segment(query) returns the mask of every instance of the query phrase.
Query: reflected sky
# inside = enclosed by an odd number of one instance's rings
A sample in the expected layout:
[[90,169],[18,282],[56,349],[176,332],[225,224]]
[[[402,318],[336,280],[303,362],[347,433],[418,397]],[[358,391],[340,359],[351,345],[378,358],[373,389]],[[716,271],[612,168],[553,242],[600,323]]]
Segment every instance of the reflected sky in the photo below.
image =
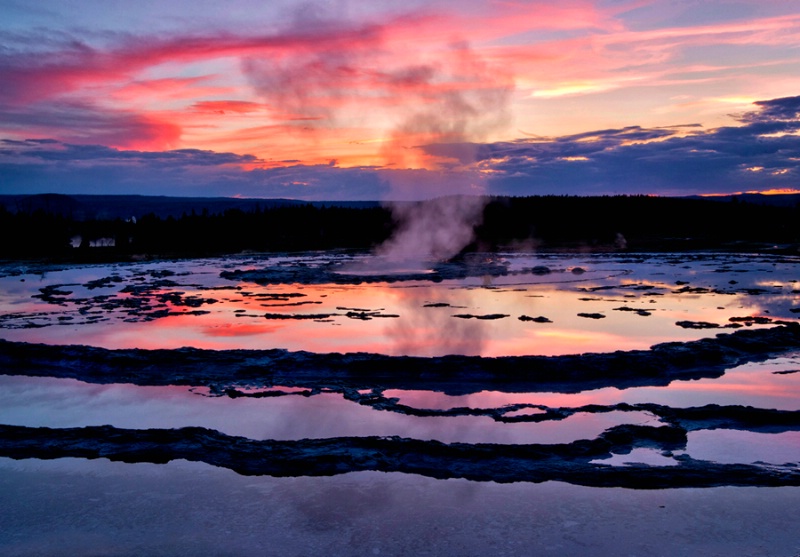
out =
[[[0,265],[0,338],[44,343],[86,344],[110,348],[281,348],[319,352],[372,352],[393,355],[552,355],[644,349],[661,342],[695,340],[745,327],[766,327],[800,318],[800,258],[734,254],[586,255],[496,254],[492,263],[506,268],[506,274],[458,279],[307,284],[227,279],[223,271],[345,268],[364,256],[303,254],[78,266]],[[0,375],[0,425],[61,428],[107,425],[129,429],[202,427],[255,440],[291,440],[373,436],[434,440],[446,443],[561,444],[594,439],[618,425],[664,426],[657,408],[612,409],[621,403],[662,405],[673,409],[717,405],[800,411],[800,352],[789,352],[765,361],[728,368],[720,378],[678,381],[660,387],[604,388],[576,393],[508,393],[485,391],[457,397],[429,391],[379,389],[357,395],[324,389],[316,394],[266,384],[258,388],[282,393],[280,397],[210,396],[212,387],[97,385],[70,379]],[[595,463],[605,466],[676,466],[680,457],[728,463],[800,464],[800,434],[796,431],[771,432],[688,428],[686,447],[673,452],[638,446]],[[514,404],[566,409],[596,406],[538,423],[512,420],[546,411],[542,408],[506,408]],[[452,416],[416,416],[397,405],[370,406],[369,397],[421,410],[471,409]]]
[[[396,411],[383,411],[349,400],[340,393],[324,392],[310,396],[298,396],[298,389],[275,388],[265,389],[291,394],[262,398],[211,396],[206,388],[175,386],[96,385],[70,379],[0,375],[0,423],[20,426],[62,428],[107,425],[130,429],[202,427],[252,439],[288,440],[359,436],[394,436],[451,443],[556,444],[595,438],[612,427],[624,424],[658,426],[664,423],[656,416],[646,411],[581,411],[561,420],[513,423],[492,420],[489,415],[415,416]],[[574,394],[548,393],[505,393],[486,391],[464,396],[452,396],[426,391],[385,390],[383,396],[416,409],[501,409],[512,404],[528,404],[559,408],[573,408],[591,404],[608,407],[621,403],[652,403],[681,408],[711,404],[740,405],[800,411],[800,353],[729,369],[722,378],[672,382],[669,386],[624,389],[608,388]],[[751,463],[759,461],[777,465],[800,461],[800,437],[797,432],[767,433],[721,429],[689,431],[686,450],[674,453],[722,463]],[[673,466],[677,461],[655,449],[636,448],[630,453],[596,461],[605,465],[647,464],[657,466]],[[538,408],[507,412],[506,417],[542,413]]]
[[778,433],[757,433],[745,431],[727,430],[703,430],[690,432],[688,436],[687,450],[694,458],[722,463],[753,463],[764,462],[778,465],[786,463],[800,463],[800,432],[794,431]]
[[536,483],[505,483],[441,480],[399,473],[361,472],[330,477],[275,478],[267,476],[241,476],[229,470],[185,461],[157,464],[111,462],[105,459],[13,460],[0,457],[0,501],[5,511],[0,522],[12,534],[0,539],[0,549],[7,555],[65,556],[95,554],[144,555],[263,555],[266,547],[275,555],[478,555],[558,557],[589,554],[599,557],[626,555],[672,556],[678,547],[693,555],[795,555],[797,546],[796,514],[800,488],[720,488],[659,490],[599,489],[554,482]]
[[[495,256],[509,270],[504,276],[474,277],[459,280],[321,285],[281,284],[260,285],[220,278],[221,270],[340,266],[358,258],[348,256],[248,257],[57,268],[15,265],[0,266],[0,334],[5,339],[52,343],[81,343],[113,348],[170,348],[189,346],[204,348],[281,348],[319,352],[368,352],[430,356],[456,354],[493,356],[531,354],[550,355],[648,348],[659,342],[693,340],[726,331],[734,319],[757,317],[774,320],[798,320],[800,303],[798,258],[708,254],[558,256],[554,255],[502,254]],[[685,325],[700,322],[719,329],[692,328]],[[765,326],[745,321],[745,326]]]
[[95,385],[69,379],[0,376],[0,423],[33,427],[78,427],[102,425],[136,429],[158,428],[205,427],[230,435],[259,439],[283,440],[356,436],[393,436],[447,442],[516,444],[539,443],[567,443],[580,439],[592,439],[610,427],[626,423],[645,424],[653,421],[653,416],[644,412],[612,412],[601,414],[578,414],[562,421],[542,423],[501,423],[484,416],[418,417],[392,412],[382,412],[347,400],[339,393],[324,393],[310,397],[290,396],[263,398],[235,398],[203,396],[185,387],[145,387],[121,384]]
[[388,389],[384,392],[384,396],[398,399],[401,404],[424,409],[445,409],[461,407],[480,408],[496,408],[513,404],[532,404],[553,407],[578,407],[590,404],[600,404],[609,406],[621,403],[637,404],[650,403],[682,408],[711,404],[726,405],[750,405],[761,408],[773,408],[781,410],[800,410],[800,353],[788,353],[781,357],[742,365],[727,369],[721,377],[682,381],[675,381],[664,387],[635,387],[624,389],[610,387],[577,393],[506,393],[494,391],[486,391],[460,396],[452,396],[437,392]]

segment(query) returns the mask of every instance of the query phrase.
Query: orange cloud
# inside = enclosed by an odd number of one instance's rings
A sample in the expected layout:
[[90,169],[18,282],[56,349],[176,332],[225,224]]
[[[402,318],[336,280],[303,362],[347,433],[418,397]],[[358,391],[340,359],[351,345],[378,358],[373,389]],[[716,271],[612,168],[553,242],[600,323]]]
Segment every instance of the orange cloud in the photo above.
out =
[[[173,147],[209,148],[254,154],[269,166],[289,160],[318,164],[336,158],[340,165],[383,165],[394,168],[450,169],[456,160],[439,157],[419,147],[434,143],[497,140],[519,128],[546,134],[581,124],[590,129],[609,126],[598,97],[621,99],[635,88],[704,87],[737,79],[750,87],[786,89],[800,81],[788,75],[780,81],[747,79],[770,63],[779,68],[792,62],[788,50],[784,60],[755,58],[747,63],[686,57],[687,50],[723,45],[793,48],[800,42],[800,16],[758,17],[714,24],[632,27],[629,17],[632,8],[654,8],[648,2],[629,2],[615,8],[588,1],[508,1],[489,3],[436,3],[411,15],[374,15],[360,22],[299,16],[279,30],[257,34],[228,31],[175,33],[166,38],[131,34],[101,46],[75,40],[27,54],[0,57],[0,132],[12,137],[42,136],[80,143],[98,142],[123,148],[158,149]],[[665,118],[664,114],[699,114],[721,109],[721,102],[692,98],[680,103],[652,101],[648,118]],[[731,91],[728,96],[770,98],[761,91]],[[633,123],[639,123],[638,105],[622,99]],[[580,97],[580,110],[564,111],[566,103]],[[705,99],[722,98],[716,92]]]
[[195,102],[191,108],[196,111],[202,113],[209,113],[223,115],[230,113],[241,114],[256,112],[263,109],[263,105],[251,101],[229,100],[223,100],[221,101],[203,101]]

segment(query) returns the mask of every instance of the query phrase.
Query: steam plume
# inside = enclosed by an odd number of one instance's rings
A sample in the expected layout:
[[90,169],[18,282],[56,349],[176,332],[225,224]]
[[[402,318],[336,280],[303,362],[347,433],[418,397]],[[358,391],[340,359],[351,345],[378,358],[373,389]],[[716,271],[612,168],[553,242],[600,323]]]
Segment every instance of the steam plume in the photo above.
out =
[[[463,43],[453,44],[447,67],[428,67],[426,72],[415,72],[415,89],[419,102],[409,104],[415,107],[395,131],[385,151],[388,164],[407,166],[412,156],[425,157],[423,146],[443,142],[460,142],[482,139],[490,133],[505,126],[509,119],[508,106],[513,88],[510,81],[479,58]],[[387,263],[422,264],[427,261],[446,259],[455,255],[473,240],[475,226],[481,222],[483,209],[487,200],[481,196],[451,196],[415,203],[387,202],[398,227],[395,235],[377,249],[376,253],[384,258]],[[401,184],[393,183],[393,194],[400,199],[406,196]],[[409,146],[402,143],[410,140],[418,143]],[[470,177],[470,172],[464,172],[465,177]]]
[[376,250],[376,255],[381,256],[389,266],[418,267],[432,260],[442,260],[452,257],[472,241],[474,234],[474,227],[481,222],[486,198],[473,196],[448,196],[420,202],[392,203],[391,208],[398,227],[394,235]]

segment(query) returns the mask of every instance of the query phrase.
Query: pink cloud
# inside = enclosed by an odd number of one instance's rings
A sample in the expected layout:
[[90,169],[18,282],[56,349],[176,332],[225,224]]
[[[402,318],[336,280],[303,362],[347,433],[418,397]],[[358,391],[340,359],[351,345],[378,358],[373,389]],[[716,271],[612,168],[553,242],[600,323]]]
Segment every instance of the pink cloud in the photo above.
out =
[[259,111],[264,107],[261,104],[249,101],[233,100],[223,100],[221,101],[199,101],[194,103],[191,108],[195,111],[202,113],[209,113],[223,115],[228,113],[245,114]]
[[[252,153],[275,164],[288,159],[319,163],[334,157],[343,164],[442,169],[452,162],[419,150],[423,144],[485,140],[513,131],[514,119],[537,123],[525,104],[532,96],[543,103],[560,96],[594,95],[632,87],[707,84],[733,66],[721,62],[684,59],[685,49],[717,45],[792,47],[800,42],[800,16],[767,17],[723,23],[635,30],[626,26],[627,11],[645,2],[629,2],[619,7],[605,7],[589,1],[545,2],[438,2],[411,16],[376,16],[373,21],[324,20],[302,10],[284,30],[256,35],[223,31],[201,34],[175,34],[167,38],[129,35],[102,47],[74,41],[41,53],[0,56],[0,110],[4,110],[0,132],[51,137],[78,143],[97,142],[127,148],[220,148]],[[740,78],[761,62],[737,65]],[[583,108],[587,118],[596,118],[589,103]],[[69,106],[82,106],[69,117]]]
[[573,38],[555,40],[539,43],[499,47],[492,49],[492,56],[507,66],[515,68],[524,88],[546,87],[554,83],[563,86],[570,83],[591,85],[596,82],[609,86],[594,88],[587,86],[586,91],[592,92],[631,85],[640,85],[643,80],[657,85],[656,80],[673,72],[719,71],[726,69],[741,69],[776,63],[772,58],[761,63],[755,62],[746,66],[738,63],[728,65],[717,62],[703,65],[682,59],[682,53],[689,48],[699,48],[715,45],[732,45],[791,46],[800,42],[800,16],[786,16],[690,27],[675,27],[641,31],[622,30],[614,33],[592,33]]
[[69,143],[82,144],[99,144],[122,149],[153,150],[160,150],[178,147],[182,131],[181,127],[171,122],[157,119],[149,115],[119,112],[97,113],[94,122],[85,124],[80,127],[65,131],[56,138]]
[[183,101],[192,102],[199,98],[223,95],[234,95],[238,93],[235,88],[210,85],[209,81],[216,76],[198,76],[187,78],[166,78],[145,80],[137,79],[129,81],[124,79],[121,84],[114,82],[108,82],[109,99],[117,103],[150,106],[158,104],[178,102]]
[[[287,53],[350,51],[354,49],[375,47],[386,29],[394,25],[411,24],[411,18],[406,18],[405,22],[390,20],[383,24],[345,25],[332,25],[314,28],[296,29],[270,35],[250,36],[221,32],[214,34],[178,36],[167,39],[148,37],[129,37],[108,48],[97,48],[75,40],[65,44],[62,48],[35,54],[7,55],[0,62],[0,69],[4,77],[0,92],[0,98],[5,102],[26,104],[80,90],[84,87],[106,83],[119,84],[131,79],[137,72],[163,64],[185,64],[224,58],[240,59],[253,56],[278,57]],[[137,86],[161,89],[165,86],[185,86],[194,84],[199,78],[170,78],[166,80],[140,81]]]

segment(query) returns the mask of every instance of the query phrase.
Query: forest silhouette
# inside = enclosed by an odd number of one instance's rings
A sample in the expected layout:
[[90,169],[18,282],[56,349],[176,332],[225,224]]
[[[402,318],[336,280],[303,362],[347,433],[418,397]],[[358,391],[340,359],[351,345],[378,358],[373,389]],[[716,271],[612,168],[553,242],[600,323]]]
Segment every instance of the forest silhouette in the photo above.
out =
[[[368,250],[380,245],[392,236],[399,225],[391,209],[376,202],[302,202],[286,200],[238,200],[219,198],[168,198],[129,196],[71,196],[50,194],[23,196],[0,196],[0,257],[8,259],[47,258],[70,260],[122,260],[149,257],[213,256],[251,251],[268,252],[347,249]],[[679,198],[648,196],[534,196],[530,197],[485,197],[482,217],[474,230],[474,239],[461,251],[532,250],[652,251],[705,249],[752,250],[773,249],[795,254],[800,244],[800,203],[757,203],[736,195],[722,200],[702,198]],[[406,202],[406,212],[412,212],[430,202]]]

